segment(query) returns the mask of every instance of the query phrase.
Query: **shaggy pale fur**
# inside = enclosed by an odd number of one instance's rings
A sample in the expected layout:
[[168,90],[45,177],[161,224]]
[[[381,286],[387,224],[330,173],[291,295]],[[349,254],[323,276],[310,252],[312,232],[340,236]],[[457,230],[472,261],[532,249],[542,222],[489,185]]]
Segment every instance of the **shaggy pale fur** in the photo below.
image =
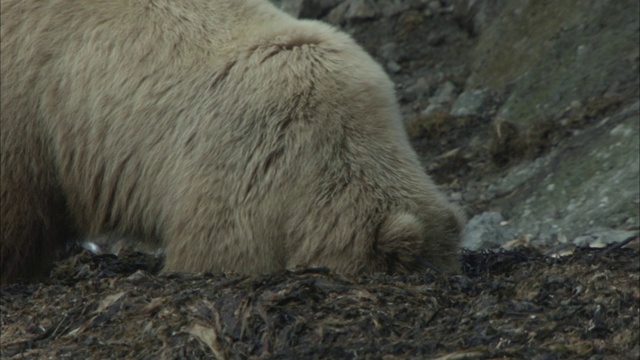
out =
[[297,20],[281,12],[264,0],[1,0],[1,281],[7,283],[43,272],[63,242],[74,237],[109,232],[162,243],[166,249],[165,271],[230,271],[260,273],[299,266],[326,266],[345,274],[380,271],[397,272],[418,269],[424,260],[442,269],[456,269],[456,251],[463,220],[458,210],[447,202],[421,168],[404,132],[391,82],[380,67],[348,36],[320,22]]

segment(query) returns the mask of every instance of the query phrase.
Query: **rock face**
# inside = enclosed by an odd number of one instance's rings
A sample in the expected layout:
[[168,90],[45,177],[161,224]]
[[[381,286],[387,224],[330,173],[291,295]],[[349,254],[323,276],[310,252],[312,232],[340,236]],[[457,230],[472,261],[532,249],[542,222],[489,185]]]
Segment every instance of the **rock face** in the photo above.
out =
[[541,117],[553,116],[573,101],[578,101],[608,92],[617,93],[628,91],[637,91],[638,65],[638,1],[624,0],[620,1],[576,0],[557,2],[525,0],[504,2],[496,19],[490,22],[480,36],[473,52],[473,70],[466,83],[470,87],[510,88],[505,101],[498,113],[523,126],[534,124]]
[[[637,233],[639,225],[640,188],[639,181],[640,121],[638,100],[640,27],[637,1],[570,0],[559,2],[526,0],[514,2],[499,0],[392,1],[360,0],[327,1],[315,0],[280,0],[282,7],[299,6],[298,16],[315,17],[342,27],[351,34],[383,65],[396,83],[408,130],[427,168],[442,185],[460,198],[476,226],[468,229],[465,243],[472,247],[494,247],[522,234],[539,243],[551,243],[560,238],[581,245],[596,232],[600,241],[615,241],[625,237],[613,234]],[[495,220],[498,216],[510,225],[508,232]],[[321,2],[325,6],[321,12],[313,11]]]
[[484,178],[473,180],[473,184],[481,184],[476,191],[483,193],[493,206],[503,208],[503,215],[511,219],[512,225],[522,233],[537,235],[546,239],[555,234],[564,234],[571,239],[595,227],[612,227],[633,228],[638,226],[638,180],[639,164],[638,101],[591,126],[582,129],[546,154],[532,161],[524,162],[509,169]]

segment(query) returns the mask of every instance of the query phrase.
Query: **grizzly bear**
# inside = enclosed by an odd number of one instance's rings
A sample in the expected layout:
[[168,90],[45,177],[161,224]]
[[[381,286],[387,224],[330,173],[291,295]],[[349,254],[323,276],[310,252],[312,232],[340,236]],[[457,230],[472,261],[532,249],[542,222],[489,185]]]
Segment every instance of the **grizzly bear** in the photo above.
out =
[[378,64],[348,36],[321,22],[298,20],[285,14],[265,0],[1,0],[1,282],[23,281],[44,273],[57,252],[68,239],[110,233],[158,243],[166,247],[165,271],[264,273],[294,267],[323,266],[347,275],[383,271],[394,273],[419,270],[425,264],[444,270],[457,269],[457,250],[463,221],[460,210],[448,203],[421,167],[405,135],[392,83]]

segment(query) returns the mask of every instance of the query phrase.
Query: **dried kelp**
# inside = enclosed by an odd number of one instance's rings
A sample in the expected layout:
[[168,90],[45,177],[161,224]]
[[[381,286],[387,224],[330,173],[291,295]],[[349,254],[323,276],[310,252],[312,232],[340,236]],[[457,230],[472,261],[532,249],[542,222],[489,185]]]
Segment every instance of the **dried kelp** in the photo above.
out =
[[347,279],[322,269],[304,269],[259,276],[243,276],[231,274],[157,274],[160,260],[140,253],[126,252],[117,257],[110,255],[95,256],[83,250],[73,257],[60,263],[47,283],[5,286],[1,289],[2,335],[0,346],[2,358],[133,358],[137,359],[178,358],[353,359],[436,358],[447,359],[532,358],[545,359],[587,357],[598,354],[604,358],[636,358],[640,353],[640,253],[637,239],[624,247],[597,249],[576,249],[572,255],[557,259],[546,256],[534,249],[523,247],[501,252],[467,252],[462,255],[463,274],[449,275],[427,271],[404,276],[376,275]]

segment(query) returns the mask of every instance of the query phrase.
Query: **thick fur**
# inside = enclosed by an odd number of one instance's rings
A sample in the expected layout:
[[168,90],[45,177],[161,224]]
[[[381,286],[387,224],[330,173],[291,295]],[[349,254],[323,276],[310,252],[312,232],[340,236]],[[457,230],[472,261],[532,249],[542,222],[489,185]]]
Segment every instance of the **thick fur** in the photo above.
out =
[[230,271],[260,273],[299,266],[326,266],[345,274],[381,271],[397,272],[417,269],[424,260],[442,269],[456,269],[456,251],[463,221],[459,211],[447,202],[421,168],[404,132],[391,81],[377,64],[349,37],[320,22],[297,20],[281,12],[264,0],[1,0],[1,281],[7,283],[42,273],[64,241],[79,236],[94,236],[107,232],[160,242],[166,247],[166,271]]

